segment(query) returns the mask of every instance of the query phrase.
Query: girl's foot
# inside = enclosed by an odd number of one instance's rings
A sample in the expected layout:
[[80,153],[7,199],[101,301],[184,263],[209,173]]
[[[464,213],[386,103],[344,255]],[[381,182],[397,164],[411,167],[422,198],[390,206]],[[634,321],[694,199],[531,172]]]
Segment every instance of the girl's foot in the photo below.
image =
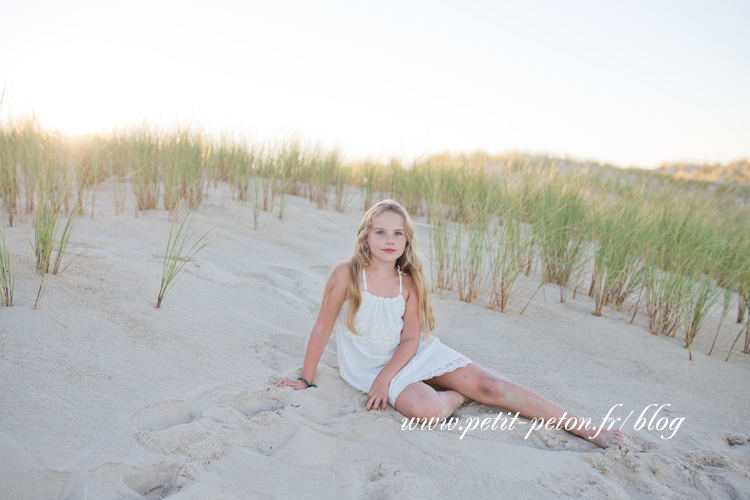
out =
[[[604,448],[608,448],[613,446],[620,447],[623,445],[623,433],[618,429],[613,430],[603,430],[593,439],[586,438],[590,441]],[[596,434],[596,428],[592,431]]]

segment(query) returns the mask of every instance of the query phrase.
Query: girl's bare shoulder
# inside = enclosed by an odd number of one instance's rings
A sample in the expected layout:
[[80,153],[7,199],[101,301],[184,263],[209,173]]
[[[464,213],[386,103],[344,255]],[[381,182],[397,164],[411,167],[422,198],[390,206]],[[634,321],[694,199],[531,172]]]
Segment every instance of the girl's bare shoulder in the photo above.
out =
[[331,291],[336,290],[346,293],[349,287],[351,280],[351,273],[349,261],[344,261],[337,264],[332,271],[328,281],[328,287]]
[[404,298],[408,300],[412,295],[417,298],[418,294],[418,290],[413,278],[410,274],[402,274],[402,285]]
[[347,261],[342,261],[335,266],[331,274],[331,277],[336,280],[342,280],[346,281],[350,280],[351,274],[350,263]]

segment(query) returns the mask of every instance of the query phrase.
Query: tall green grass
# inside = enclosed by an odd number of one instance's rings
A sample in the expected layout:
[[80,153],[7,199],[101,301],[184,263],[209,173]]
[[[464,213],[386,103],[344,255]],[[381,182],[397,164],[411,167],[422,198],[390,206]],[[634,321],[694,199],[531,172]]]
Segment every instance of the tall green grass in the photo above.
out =
[[23,186],[25,201],[25,214],[33,214],[36,206],[36,196],[39,183],[39,179],[44,161],[46,133],[36,121],[30,120],[26,120],[16,125],[17,152],[23,181]]
[[283,219],[289,193],[290,194],[298,194],[301,187],[299,183],[303,173],[303,169],[305,165],[305,159],[299,140],[293,140],[284,144],[281,149],[279,157],[280,161],[275,162],[274,165],[278,168],[279,192],[279,218]]
[[207,229],[202,226],[194,227],[194,220],[195,210],[189,206],[181,222],[178,222],[182,201],[175,208],[176,212],[173,217],[160,274],[160,286],[155,307],[160,308],[163,300],[167,294],[174,286],[187,269],[195,255],[208,245],[215,236],[211,236],[214,231],[220,224],[215,225]]
[[638,257],[643,240],[644,225],[642,221],[643,217],[638,204],[631,200],[596,207],[593,211],[593,231],[598,239],[593,261],[593,293],[595,301],[594,316],[600,316],[604,306],[609,305],[619,310],[628,298],[639,288],[642,274],[641,262]]
[[[466,211],[463,215],[467,222],[463,224],[457,224],[453,243],[454,247],[452,251],[456,273],[456,284],[459,295],[459,299],[468,303],[481,294],[483,289],[489,245],[487,237],[490,228],[493,222],[493,211],[492,200],[489,190],[470,191],[474,198]],[[460,230],[465,227],[465,231]]]
[[368,210],[376,202],[375,195],[380,174],[383,170],[373,161],[369,159],[362,164],[355,167],[355,171],[358,177],[357,181],[362,190],[363,206],[364,211]]
[[57,247],[57,251],[53,267],[51,274],[56,275],[65,269],[64,267],[61,271],[60,266],[62,262],[62,258],[64,254],[72,234],[74,230],[81,218],[82,210],[79,210],[80,199],[77,199],[75,205],[72,210],[70,210],[67,218],[62,228],[62,232]]
[[586,236],[585,229],[587,219],[587,207],[581,189],[580,182],[577,178],[571,182],[561,178],[558,173],[553,172],[552,176],[533,192],[530,199],[531,205],[529,211],[533,219],[532,225],[536,242],[543,267],[542,280],[546,283],[558,283],[560,291],[560,302],[565,302],[567,287],[576,270],[580,267],[585,251]]
[[501,312],[506,312],[509,300],[514,293],[518,280],[524,271],[524,266],[528,253],[532,251],[533,242],[530,229],[527,224],[522,223],[523,195],[517,188],[509,187],[506,180],[501,193],[502,206],[495,229],[493,241],[488,250],[490,269],[491,291],[489,301],[489,308],[499,308]]
[[201,135],[188,128],[176,128],[166,133],[163,145],[160,149],[161,177],[164,193],[163,209],[171,212],[176,209],[183,197],[192,209],[197,207],[203,198],[207,177],[205,168],[203,143]]
[[[352,169],[347,165],[342,165],[339,160],[338,154],[335,154],[335,167],[332,175],[332,179],[334,194],[334,207],[337,212],[345,212],[352,199],[353,195],[350,187],[352,175]],[[334,161],[333,157],[330,161]]]
[[160,190],[159,150],[160,148],[158,132],[144,125],[130,131],[122,137],[123,144],[128,148],[129,156],[130,176],[136,200],[135,215],[156,208],[159,200]]
[[[436,155],[405,164],[402,160],[347,162],[334,150],[307,148],[297,139],[262,143],[213,138],[186,127],[156,129],[145,125],[107,134],[98,134],[74,141],[46,130],[31,118],[0,123],[0,195],[9,225],[31,214],[38,235],[33,245],[39,269],[51,266],[44,252],[57,250],[56,268],[76,219],[69,214],[93,203],[96,188],[111,179],[128,179],[136,200],[136,215],[161,206],[173,212],[182,199],[194,210],[203,202],[209,183],[227,182],[236,200],[251,206],[256,230],[262,210],[285,219],[289,195],[307,196],[320,209],[348,210],[357,192],[365,209],[383,196],[399,200],[416,219],[425,215],[429,224],[432,285],[434,291],[454,290],[461,300],[478,301],[504,312],[521,274],[541,271],[542,283],[558,283],[562,302],[577,289],[583,276],[591,277],[594,315],[601,315],[606,306],[635,316],[645,311],[652,333],[675,336],[681,331],[691,356],[694,339],[704,331],[709,314],[719,305],[719,328],[711,333],[715,338],[736,301],[739,321],[744,322],[750,291],[747,263],[748,190],[716,187],[704,183],[677,181],[661,173],[618,169],[605,165],[585,165],[567,160],[517,154],[492,157],[484,154]],[[125,198],[121,181],[116,196],[119,211]]]
[[18,139],[16,129],[12,126],[0,128],[0,196],[4,210],[8,215],[8,222],[9,226],[13,227],[13,217],[17,209],[17,204],[19,197],[19,176],[17,171],[18,155]]
[[310,201],[315,203],[319,209],[324,209],[328,207],[331,187],[332,186],[335,172],[338,167],[338,158],[335,152],[327,156],[323,156],[318,149],[312,153],[310,160],[310,189]]
[[4,217],[0,209],[0,306],[7,307],[13,306],[14,280],[15,275],[14,264],[11,249],[6,239]]
[[42,296],[46,288],[47,282],[47,276],[51,261],[60,218],[60,211],[59,200],[48,196],[41,199],[35,218],[35,228],[34,247],[36,258],[37,271],[40,273],[40,282],[34,307],[34,309],[37,309]]

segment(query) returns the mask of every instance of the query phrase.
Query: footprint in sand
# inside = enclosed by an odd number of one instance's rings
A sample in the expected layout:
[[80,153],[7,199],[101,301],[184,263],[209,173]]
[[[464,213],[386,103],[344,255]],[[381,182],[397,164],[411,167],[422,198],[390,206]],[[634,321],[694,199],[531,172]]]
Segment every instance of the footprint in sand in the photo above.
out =
[[370,472],[369,481],[364,486],[365,497],[370,499],[381,498],[385,499],[396,497],[403,493],[400,482],[396,477],[398,469],[391,467],[383,466],[383,464],[379,464]]
[[201,418],[200,411],[196,414],[191,406],[184,401],[173,399],[156,403],[141,410],[132,416],[130,420],[134,428],[138,431],[158,432],[179,425],[187,424]]
[[254,448],[261,454],[265,456],[274,456],[283,451],[296,432],[296,426],[280,426],[272,432],[265,430],[259,431],[259,426],[267,427],[272,426],[280,422],[282,417],[282,412],[286,407],[280,400],[268,399],[260,397],[256,394],[236,399],[231,404],[234,410],[240,413],[249,426],[254,426],[256,431],[254,435]]
[[363,469],[361,472],[365,474],[363,478],[363,494],[358,497],[365,499],[420,498],[439,498],[443,496],[431,479],[403,470],[394,464],[382,463],[375,463],[371,460],[367,460],[362,465]]
[[291,298],[301,301],[306,304],[312,300],[312,297],[307,293],[303,291],[301,287],[306,283],[308,274],[299,270],[270,265],[265,266],[273,272],[291,282],[290,284],[279,283],[278,290],[283,294]]
[[[542,443],[546,448],[552,451],[562,451],[571,450],[573,447],[569,439],[561,434],[557,436],[546,431],[543,432],[535,431],[530,435],[537,433],[538,442]],[[537,444],[538,449],[542,447]],[[530,441],[536,444],[534,440]],[[529,440],[531,440],[531,436],[529,436]]]
[[303,279],[308,275],[301,270],[287,268],[271,265],[267,265],[266,267],[273,272],[283,277],[292,282],[295,286],[297,288],[303,284],[305,280]]
[[124,483],[130,488],[149,500],[163,499],[176,492],[186,483],[187,479],[181,475],[181,468],[176,461],[164,461],[141,468],[133,468],[124,478]]
[[146,499],[153,500],[166,498],[174,494],[190,483],[192,476],[180,459],[170,459],[138,467],[118,462],[110,462],[102,464],[86,473],[82,480],[71,483],[61,497],[68,498],[114,498],[130,500]]
[[727,444],[734,446],[738,445],[742,445],[750,443],[750,434],[738,433],[731,433],[726,436]]
[[257,416],[261,416],[262,413],[267,412],[278,413],[284,406],[280,401],[266,401],[256,396],[249,396],[237,400],[230,404],[232,407],[244,416],[252,419]]
[[561,497],[584,498],[627,498],[627,496],[621,488],[611,482],[606,480],[600,475],[593,473],[586,474],[574,474],[564,477],[553,475],[549,476],[552,480],[548,486],[551,492]]
[[724,468],[728,466],[729,462],[725,456],[717,452],[709,450],[702,450],[695,452],[688,455],[688,462],[696,468],[702,469],[708,467]]
[[228,384],[207,391],[193,401],[173,399],[158,402],[135,413],[130,419],[137,441],[149,450],[166,455],[182,455],[189,461],[207,463],[224,455],[234,446],[257,448],[264,455],[274,455],[292,437],[282,430],[271,433],[257,431],[259,426],[269,426],[278,422],[285,405],[277,399],[266,397],[266,390],[250,393]]
[[135,432],[135,437],[141,445],[152,451],[167,455],[184,454],[188,459],[206,462],[223,456],[233,443],[241,445],[249,441],[248,425],[242,422],[244,417],[231,407],[200,407],[180,400],[167,400],[152,405],[138,412],[130,418]]

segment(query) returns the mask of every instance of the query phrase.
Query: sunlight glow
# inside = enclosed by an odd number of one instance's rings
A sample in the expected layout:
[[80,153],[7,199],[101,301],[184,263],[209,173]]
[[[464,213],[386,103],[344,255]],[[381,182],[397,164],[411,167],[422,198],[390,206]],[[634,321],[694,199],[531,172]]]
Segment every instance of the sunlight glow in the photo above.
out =
[[70,134],[109,130],[145,120],[153,124],[193,123],[212,133],[241,133],[263,138],[286,133],[339,146],[353,156],[410,156],[446,150],[500,152],[514,149],[649,166],[668,160],[725,161],[750,155],[750,97],[743,84],[750,80],[750,66],[742,63],[750,47],[749,36],[739,21],[750,9],[742,2],[639,2],[624,4],[540,1],[535,4],[474,1],[456,5],[417,1],[380,4],[377,9],[341,1],[220,2],[213,4],[168,1],[113,3],[80,0],[10,5],[0,22],[0,43],[15,50],[0,50],[0,86],[7,88],[2,112],[34,112],[46,125]]

